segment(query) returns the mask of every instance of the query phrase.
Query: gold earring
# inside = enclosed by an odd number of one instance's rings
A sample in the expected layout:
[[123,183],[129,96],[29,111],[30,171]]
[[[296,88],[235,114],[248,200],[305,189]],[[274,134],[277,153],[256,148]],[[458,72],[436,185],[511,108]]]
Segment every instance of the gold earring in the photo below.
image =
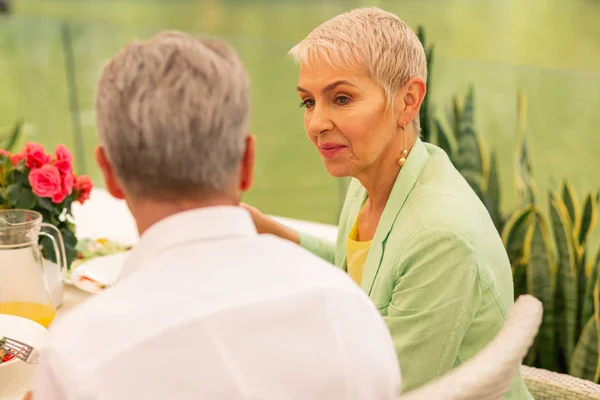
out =
[[403,137],[404,143],[403,148],[400,159],[399,158],[398,163],[401,167],[402,166],[405,164],[408,154],[408,150],[406,148],[406,132],[405,134],[406,121],[403,121],[403,131],[404,139]]

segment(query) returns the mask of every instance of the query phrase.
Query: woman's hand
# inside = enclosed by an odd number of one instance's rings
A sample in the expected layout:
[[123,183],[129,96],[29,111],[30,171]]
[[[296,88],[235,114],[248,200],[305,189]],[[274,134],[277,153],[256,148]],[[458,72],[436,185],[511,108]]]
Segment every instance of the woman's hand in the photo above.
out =
[[256,208],[245,203],[240,203],[240,206],[247,211],[248,211],[251,216],[259,234],[271,234],[300,245],[300,236],[297,231],[278,222],[272,218],[264,214]]
[[267,222],[268,217],[261,212],[256,208],[245,203],[240,203],[241,207],[248,211],[252,218],[257,230],[259,234],[268,233],[272,233],[268,231],[269,225],[268,220]]

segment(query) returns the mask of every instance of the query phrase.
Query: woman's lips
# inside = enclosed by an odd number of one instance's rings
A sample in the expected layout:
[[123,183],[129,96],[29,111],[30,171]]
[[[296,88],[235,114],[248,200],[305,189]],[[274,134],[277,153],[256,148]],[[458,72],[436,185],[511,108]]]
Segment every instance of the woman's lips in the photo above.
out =
[[323,157],[329,158],[333,158],[334,157],[347,148],[347,146],[341,144],[331,143],[324,143],[319,145],[319,149]]

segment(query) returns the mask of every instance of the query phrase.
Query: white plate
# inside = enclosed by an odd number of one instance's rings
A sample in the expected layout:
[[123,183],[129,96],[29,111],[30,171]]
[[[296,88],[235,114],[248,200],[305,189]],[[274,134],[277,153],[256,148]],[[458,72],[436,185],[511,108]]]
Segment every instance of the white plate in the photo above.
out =
[[[19,360],[14,359],[8,362],[0,364],[0,383],[0,399],[5,400],[22,399],[24,395],[32,386],[35,373],[35,365],[27,364]],[[38,350],[42,348],[46,340],[48,332],[42,325],[28,319],[10,315],[0,314],[0,336],[5,336],[32,345]]]
[[90,293],[100,293],[106,287],[113,285],[117,281],[122,268],[130,252],[124,252],[105,256],[101,256],[94,258],[79,265],[71,274],[71,283],[80,289]]

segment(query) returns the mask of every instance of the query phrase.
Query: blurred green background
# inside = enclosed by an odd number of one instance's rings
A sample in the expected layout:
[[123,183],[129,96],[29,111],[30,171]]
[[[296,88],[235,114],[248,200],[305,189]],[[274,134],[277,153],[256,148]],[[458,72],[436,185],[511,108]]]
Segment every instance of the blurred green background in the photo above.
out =
[[[125,0],[13,0],[13,14],[0,17],[0,127],[10,125],[20,118],[25,120],[25,140],[37,141],[52,149],[60,141],[74,150],[81,165],[78,172],[89,174],[98,186],[102,184],[92,156],[93,147],[97,144],[93,107],[95,84],[104,62],[130,40],[147,38],[159,30],[175,29],[227,39],[239,51],[247,66],[251,80],[253,107],[252,128],[258,139],[258,155],[255,185],[245,200],[269,213],[329,223],[335,223],[341,196],[338,182],[327,175],[318,156],[305,137],[299,100],[295,92],[297,67],[285,56],[290,47],[323,21],[341,12],[360,6],[377,6],[397,14],[415,29],[420,24],[426,29],[427,42],[435,44],[436,57],[431,76],[432,87],[429,96],[437,114],[443,116],[454,94],[464,96],[470,83],[474,85],[477,127],[489,147],[498,153],[504,204],[509,208],[515,201],[514,170],[517,123],[517,93],[520,88],[527,94],[527,132],[536,180],[542,197],[548,188],[557,188],[561,179],[569,179],[579,194],[600,188],[600,178],[595,174],[600,164],[595,158],[600,145],[600,0],[471,0],[253,1],[197,0],[179,1]],[[76,82],[76,108],[73,114],[73,94],[69,92],[69,82]],[[74,120],[82,125],[82,138],[75,137]],[[69,72],[67,61],[71,47],[75,71]]]

